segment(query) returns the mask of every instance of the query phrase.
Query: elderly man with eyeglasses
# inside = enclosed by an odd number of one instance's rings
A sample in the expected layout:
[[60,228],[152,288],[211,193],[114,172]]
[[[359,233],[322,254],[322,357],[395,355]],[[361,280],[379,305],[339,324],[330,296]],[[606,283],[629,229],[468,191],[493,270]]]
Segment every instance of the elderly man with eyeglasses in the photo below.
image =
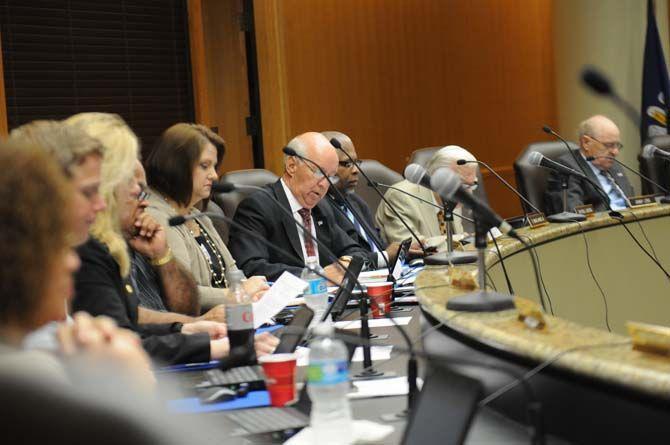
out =
[[[343,271],[336,259],[356,255],[364,257],[370,267],[377,267],[377,255],[363,248],[336,223],[334,214],[327,202],[322,202],[329,188],[329,182],[337,181],[338,157],[335,149],[321,133],[309,132],[293,138],[287,145],[288,151],[295,154],[285,156],[284,173],[279,180],[264,187],[265,192],[259,191],[244,199],[237,208],[229,237],[229,248],[238,265],[247,276],[263,275],[274,282],[285,270],[299,276],[308,257],[317,256],[328,277],[335,282],[341,282]],[[303,225],[338,258],[333,257],[302,231],[295,223]],[[283,251],[268,247],[259,238],[270,241]],[[258,236],[251,236],[239,227],[253,231]],[[284,207],[284,211],[279,210],[278,206]]]
[[[439,250],[446,249],[445,237],[448,223],[443,209],[445,205],[438,194],[420,185],[404,180],[396,184],[385,193],[385,197],[418,236],[422,236],[426,239],[428,247],[435,247]],[[477,186],[477,175],[478,169],[475,157],[468,151],[460,146],[450,145],[437,150],[426,165],[426,170],[429,175],[433,174],[440,168],[449,168],[458,174],[464,187],[473,192]],[[397,242],[409,237],[410,233],[394,212],[386,203],[381,202],[376,213],[376,221],[382,231],[383,235],[388,242]],[[463,238],[466,232],[472,232],[472,225],[461,219],[458,215],[471,217],[471,213],[459,204],[452,210],[455,216],[452,225],[453,233],[460,235],[455,238]],[[464,160],[468,162],[458,166],[458,160]]]
[[[607,203],[590,182],[573,177],[568,177],[567,202],[568,211],[573,211],[576,206],[591,204],[596,212],[607,210],[608,203],[615,211],[630,206],[628,198],[634,194],[634,190],[621,167],[614,160],[623,148],[620,139],[620,131],[616,124],[606,116],[596,115],[587,119],[580,124],[578,129],[579,143],[579,150],[574,157],[569,152],[555,160],[585,175],[600,185],[608,199]],[[549,177],[545,194],[546,209],[549,214],[563,212],[562,185],[563,178],[553,170]]]

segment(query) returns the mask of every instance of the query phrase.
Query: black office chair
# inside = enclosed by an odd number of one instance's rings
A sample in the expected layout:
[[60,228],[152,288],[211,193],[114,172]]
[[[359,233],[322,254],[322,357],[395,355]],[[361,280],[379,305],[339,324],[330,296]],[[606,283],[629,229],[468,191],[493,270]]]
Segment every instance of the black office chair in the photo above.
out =
[[[361,160],[361,168],[373,181],[389,185],[395,184],[403,179],[402,175],[375,160]],[[359,181],[354,192],[359,195],[366,203],[374,216],[381,199],[377,193],[372,188],[368,186],[367,182],[363,176],[359,174]],[[380,187],[382,194],[386,192],[386,188]]]
[[[567,153],[566,145],[561,142],[555,142],[544,142],[532,143],[525,148],[517,158],[514,163],[514,168],[517,187],[523,196],[531,202],[537,208],[546,213],[546,209],[544,195],[546,189],[549,172],[547,169],[532,165],[528,162],[528,158],[531,153],[536,151],[548,158],[554,160]],[[535,212],[527,204],[521,201],[521,205],[525,212]],[[568,142],[572,150],[578,150],[578,146],[572,142]]]
[[[247,185],[260,187],[276,181],[279,177],[270,171],[263,169],[247,169],[243,170],[237,170],[228,172],[221,176],[220,181],[241,185]],[[254,189],[240,189],[227,193],[220,193],[212,196],[212,200],[221,207],[225,215],[232,218],[234,215],[237,207],[242,200],[254,192]]]
[[[663,159],[651,157],[647,157],[640,153],[638,157],[640,171],[643,175],[647,176],[653,181],[659,184],[667,189],[670,188],[670,163]],[[660,135],[649,138],[644,145],[651,144],[663,150],[670,150],[670,135]],[[643,179],[641,180],[642,194],[648,194],[665,193],[663,190]]]

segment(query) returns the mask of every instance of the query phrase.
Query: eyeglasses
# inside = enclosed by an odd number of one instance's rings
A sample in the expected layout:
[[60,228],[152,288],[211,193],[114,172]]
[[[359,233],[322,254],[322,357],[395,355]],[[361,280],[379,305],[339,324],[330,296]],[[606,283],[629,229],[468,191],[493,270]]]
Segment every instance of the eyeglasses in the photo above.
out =
[[142,184],[139,184],[141,190],[138,196],[138,201],[144,201],[148,199],[150,195],[150,193],[146,190],[146,186]]
[[590,138],[599,143],[605,147],[609,150],[613,150],[615,149],[622,150],[624,145],[620,142],[610,142],[606,143],[602,142],[594,137],[589,135],[586,135]]
[[[318,182],[322,181],[325,177],[321,170],[317,168],[311,166],[310,163],[299,157],[296,158],[301,161],[302,161],[305,166],[312,172],[312,174],[317,181]],[[335,175],[331,176],[327,176],[330,183],[335,184],[339,181],[339,177]]]
[[338,165],[345,169],[350,169],[355,163],[356,167],[359,167],[361,165],[362,161],[359,159],[358,159],[354,161],[353,162],[349,160],[345,161],[340,161]]

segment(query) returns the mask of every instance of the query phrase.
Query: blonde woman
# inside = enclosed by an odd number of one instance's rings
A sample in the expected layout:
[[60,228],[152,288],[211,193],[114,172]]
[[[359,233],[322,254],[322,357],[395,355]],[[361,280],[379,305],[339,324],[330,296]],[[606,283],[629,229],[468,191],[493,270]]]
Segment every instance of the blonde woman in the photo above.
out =
[[[137,138],[121,118],[115,115],[100,113],[84,113],[68,118],[67,123],[81,128],[91,136],[99,139],[105,148],[101,171],[100,191],[108,207],[98,214],[91,230],[92,239],[78,249],[82,262],[82,267],[76,278],[76,293],[73,305],[73,310],[84,310],[95,315],[107,315],[115,319],[120,326],[134,330],[142,336],[142,343],[152,357],[165,363],[181,363],[223,358],[228,353],[229,347],[224,324],[208,321],[159,323],[144,324],[142,318],[147,319],[148,315],[160,316],[163,320],[176,314],[153,314],[149,310],[138,308],[138,298],[130,278],[131,263],[127,243],[150,259],[157,268],[173,260],[165,242],[163,228],[142,213],[139,198],[141,190],[134,174],[138,156],[139,144]],[[276,338],[268,336],[259,336],[259,353],[270,352],[276,343]]]

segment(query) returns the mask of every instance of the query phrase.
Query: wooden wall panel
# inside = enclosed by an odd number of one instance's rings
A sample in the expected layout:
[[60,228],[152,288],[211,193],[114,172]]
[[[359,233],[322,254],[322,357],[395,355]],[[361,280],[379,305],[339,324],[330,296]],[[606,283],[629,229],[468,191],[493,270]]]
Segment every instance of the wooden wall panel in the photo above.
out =
[[197,121],[211,127],[217,127],[219,133],[226,141],[226,155],[219,169],[221,173],[227,171],[254,167],[251,140],[247,134],[245,119],[249,114],[249,104],[245,37],[240,28],[240,17],[242,10],[242,0],[189,0],[189,18],[192,58],[192,68]]
[[[348,133],[353,139],[360,157],[377,159],[401,172],[410,152],[419,147],[453,144],[462,145],[512,179],[511,165],[517,153],[530,142],[542,140],[541,125],[556,123],[556,102],[554,94],[551,0],[329,0],[258,0],[256,9],[257,34],[265,33],[265,39],[258,39],[263,121],[267,163],[275,167],[281,157],[277,128],[284,128],[286,139],[303,131],[335,129]],[[494,208],[507,217],[521,212],[517,199],[501,191],[487,176],[486,186],[495,197]],[[271,106],[274,112],[266,113],[265,106]]]

